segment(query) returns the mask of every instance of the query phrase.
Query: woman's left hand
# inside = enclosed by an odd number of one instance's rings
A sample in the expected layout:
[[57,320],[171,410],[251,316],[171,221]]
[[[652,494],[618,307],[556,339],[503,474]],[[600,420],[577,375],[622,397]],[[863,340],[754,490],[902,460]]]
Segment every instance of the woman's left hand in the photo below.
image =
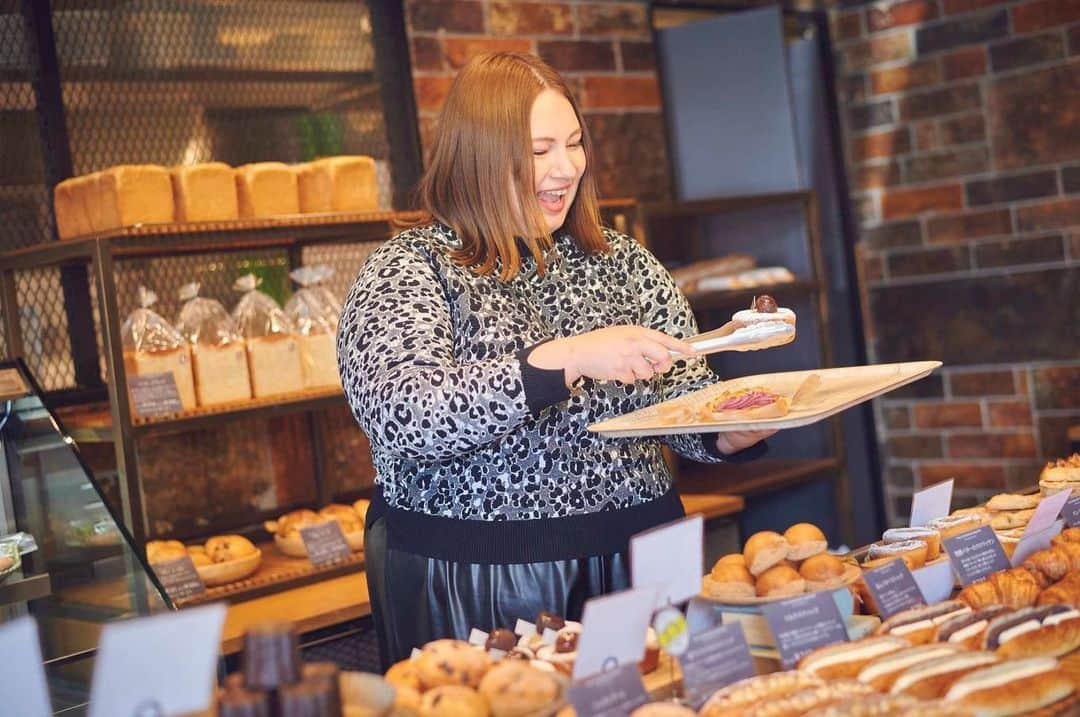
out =
[[775,434],[777,430],[761,430],[759,431],[739,431],[723,432],[718,435],[716,445],[719,452],[725,455],[730,455],[747,448]]

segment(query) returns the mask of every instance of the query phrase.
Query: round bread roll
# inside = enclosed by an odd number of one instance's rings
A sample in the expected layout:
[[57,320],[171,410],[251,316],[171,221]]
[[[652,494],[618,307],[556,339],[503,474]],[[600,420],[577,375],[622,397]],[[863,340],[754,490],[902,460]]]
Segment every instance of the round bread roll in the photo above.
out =
[[392,665],[387,671],[385,675],[385,680],[395,687],[411,688],[420,692],[423,688],[417,669],[415,660],[410,659],[406,659]]
[[810,523],[798,523],[788,528],[783,536],[790,546],[787,557],[794,561],[801,561],[824,552],[827,548],[827,540],[822,531],[816,526]]
[[555,704],[560,700],[562,689],[556,678],[550,673],[540,671],[519,660],[509,660],[502,662],[491,669],[480,682],[479,692],[487,701],[493,717],[519,717],[535,714]]
[[248,539],[238,535],[223,535],[210,538],[205,545],[206,553],[214,563],[220,563],[248,557],[256,552],[256,548]]
[[745,566],[730,563],[717,562],[710,573],[711,578],[719,582],[732,582],[750,585],[754,585],[754,578]]
[[352,506],[340,504],[328,504],[319,510],[319,515],[331,519],[336,520],[339,524],[343,533],[351,533],[363,530],[363,522]]
[[805,581],[796,570],[786,565],[778,565],[767,570],[757,577],[756,584],[756,592],[759,597],[782,597],[798,595],[805,591]]
[[491,662],[487,653],[465,642],[451,639],[441,639],[426,644],[415,659],[417,673],[424,688],[429,689],[445,685],[464,685],[475,688],[491,666]]
[[487,717],[491,714],[487,702],[480,694],[469,688],[459,685],[445,685],[430,690],[422,695],[420,709],[421,717]]
[[264,527],[269,533],[285,538],[298,535],[300,529],[325,522],[326,518],[308,509],[298,509],[283,515],[276,520],[264,522]]
[[788,557],[789,545],[782,535],[772,531],[761,531],[751,536],[745,543],[743,553],[747,567],[752,575],[759,576],[765,571],[784,560]]
[[729,598],[751,598],[755,596],[755,580],[745,566],[732,563],[726,563],[718,562],[703,582],[703,587],[706,593],[711,597],[722,600]]
[[716,561],[716,566],[723,564],[733,564],[741,566],[745,568],[747,566],[745,558],[742,553],[734,553],[730,554],[726,554]]
[[842,581],[845,575],[845,567],[841,559],[827,553],[822,553],[804,560],[799,569],[799,573],[807,582],[807,588],[814,590],[838,586]]
[[147,542],[146,547],[147,559],[149,563],[157,563],[180,558],[188,554],[187,549],[182,542],[175,540],[153,540]]

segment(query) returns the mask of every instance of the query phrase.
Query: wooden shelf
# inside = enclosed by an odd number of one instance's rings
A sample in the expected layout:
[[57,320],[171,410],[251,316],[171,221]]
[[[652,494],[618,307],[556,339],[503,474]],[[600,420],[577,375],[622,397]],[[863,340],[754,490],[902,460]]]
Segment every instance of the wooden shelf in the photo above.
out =
[[642,204],[641,208],[648,220],[683,217],[696,217],[704,215],[746,210],[764,206],[795,202],[807,202],[811,197],[809,190],[792,192],[770,193],[715,198],[702,200],[659,202]]
[[723,494],[745,498],[768,493],[826,476],[829,472],[839,470],[839,460],[835,458],[802,460],[766,459],[740,465],[726,463],[718,464],[684,463],[680,465],[676,485],[681,494]]
[[696,292],[687,296],[688,301],[695,310],[727,309],[737,305],[746,304],[755,296],[766,293],[779,298],[779,304],[786,305],[790,303],[783,300],[793,297],[803,298],[814,294],[822,288],[820,283],[815,281],[796,281],[771,285],[729,290]]

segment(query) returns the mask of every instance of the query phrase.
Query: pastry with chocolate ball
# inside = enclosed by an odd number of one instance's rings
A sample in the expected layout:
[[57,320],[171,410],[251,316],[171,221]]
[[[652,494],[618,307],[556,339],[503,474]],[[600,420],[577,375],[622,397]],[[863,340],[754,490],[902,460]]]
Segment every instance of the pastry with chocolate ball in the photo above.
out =
[[816,526],[810,523],[798,523],[788,528],[783,536],[789,545],[788,559],[796,562],[805,560],[814,556],[825,552],[827,548],[827,540],[823,532]]
[[512,650],[518,646],[518,638],[511,630],[504,628],[498,628],[490,632],[484,643],[484,648],[489,654],[493,653],[500,656],[507,654]]
[[573,668],[577,655],[577,648],[581,630],[571,627],[560,630],[557,635],[554,644],[541,646],[536,651],[536,659],[552,664],[560,672],[568,676],[572,674]]
[[491,660],[486,653],[465,642],[451,639],[441,639],[426,644],[416,658],[416,670],[423,687],[428,690],[445,685],[462,685],[475,688],[491,666]]

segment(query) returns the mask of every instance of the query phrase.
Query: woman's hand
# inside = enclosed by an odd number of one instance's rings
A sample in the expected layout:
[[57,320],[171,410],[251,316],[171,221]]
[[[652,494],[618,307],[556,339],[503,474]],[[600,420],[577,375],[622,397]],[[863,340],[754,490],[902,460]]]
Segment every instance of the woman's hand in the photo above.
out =
[[602,381],[618,381],[629,385],[669,371],[673,362],[670,351],[688,355],[695,353],[689,344],[658,331],[639,326],[625,325],[605,328],[574,336],[553,340],[539,346],[529,354],[528,363],[543,369],[564,369],[567,388],[571,386],[581,377]]
[[723,432],[718,435],[716,445],[719,452],[725,455],[730,455],[753,445],[775,434],[777,430],[761,430],[759,431],[739,431]]

